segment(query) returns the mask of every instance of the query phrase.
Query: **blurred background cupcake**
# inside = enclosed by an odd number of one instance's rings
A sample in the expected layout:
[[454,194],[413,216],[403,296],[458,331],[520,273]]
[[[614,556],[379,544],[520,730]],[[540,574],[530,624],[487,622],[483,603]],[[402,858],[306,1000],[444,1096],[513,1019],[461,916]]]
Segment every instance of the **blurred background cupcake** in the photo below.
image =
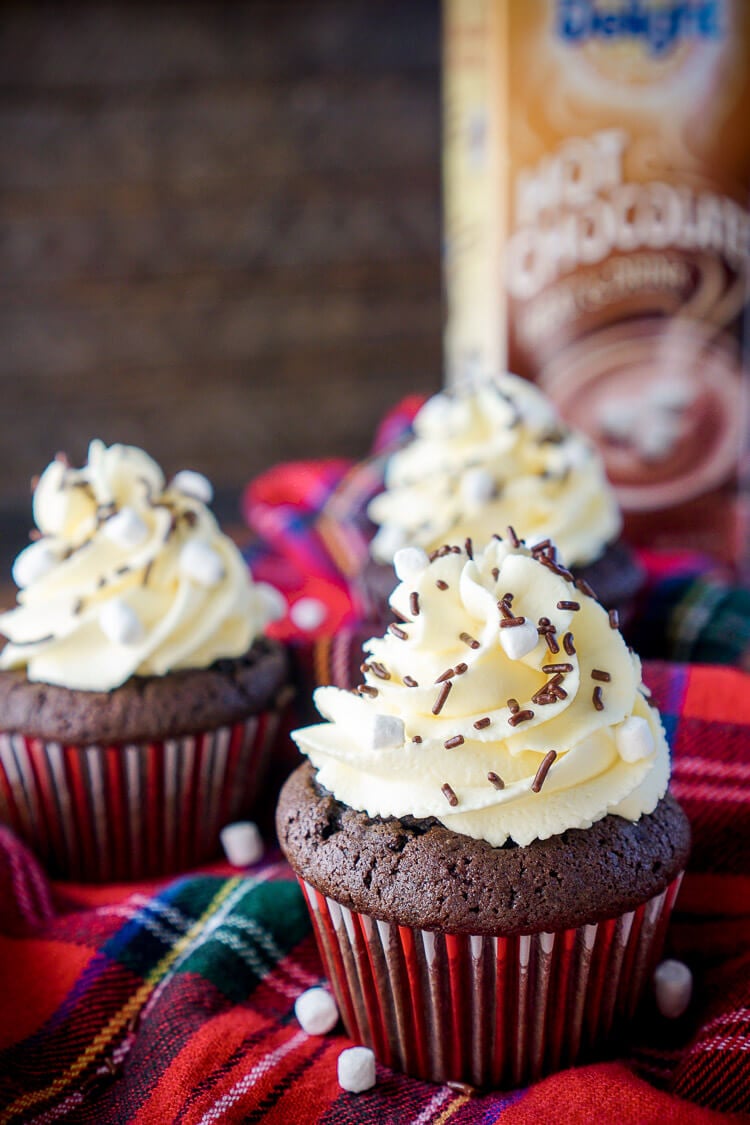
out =
[[625,617],[642,582],[642,572],[629,549],[619,539],[622,521],[614,492],[607,480],[600,457],[590,442],[568,427],[536,386],[513,375],[503,375],[451,393],[441,392],[428,400],[413,419],[414,437],[386,461],[384,490],[371,501],[367,512],[377,527],[363,579],[368,610],[381,616],[395,580],[392,565],[397,550],[414,545],[430,553],[446,542],[459,543],[469,537],[478,548],[510,526],[530,545],[551,539],[577,578],[592,588],[603,604]]
[[219,528],[209,509],[212,487],[203,475],[183,470],[168,485],[159,466],[137,447],[91,442],[86,465],[77,470],[59,453],[35,484],[33,541],[16,559],[12,573],[19,590],[17,607],[0,616],[0,630],[8,640],[0,657],[0,817],[33,847],[53,875],[106,880],[151,876],[192,866],[216,855],[221,826],[252,810],[290,691],[284,648],[262,636],[265,625],[284,610],[283,599],[271,586],[254,583],[236,546]]
[[294,737],[309,762],[297,769],[282,790],[276,821],[280,842],[305,891],[319,943],[350,1036],[371,1046],[386,1064],[434,1081],[459,1080],[479,1086],[517,1086],[599,1050],[628,1025],[657,956],[689,851],[689,822],[668,792],[669,752],[662,725],[642,682],[639,658],[628,649],[609,611],[577,590],[549,547],[534,553],[509,541],[492,540],[482,553],[451,545],[431,559],[419,548],[403,548],[395,557],[402,580],[390,599],[397,621],[365,646],[364,679],[355,694],[331,687],[317,689],[316,703],[326,722],[297,731]]

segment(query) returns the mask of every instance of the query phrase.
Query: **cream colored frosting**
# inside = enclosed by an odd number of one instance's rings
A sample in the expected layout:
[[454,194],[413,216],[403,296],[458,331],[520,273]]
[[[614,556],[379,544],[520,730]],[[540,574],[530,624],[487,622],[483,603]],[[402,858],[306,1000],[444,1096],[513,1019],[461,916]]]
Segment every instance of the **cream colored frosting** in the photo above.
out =
[[568,565],[581,565],[594,561],[621,530],[621,516],[598,454],[581,436],[564,426],[549,402],[534,385],[513,375],[504,375],[452,396],[442,392],[428,400],[414,419],[415,438],[388,460],[384,491],[372,500],[367,512],[379,528],[370,549],[378,562],[391,562],[396,549],[412,544],[430,551],[447,542],[461,542],[467,535],[484,544],[494,532],[511,524],[523,538],[552,538]]
[[282,610],[282,597],[272,587],[253,582],[237,547],[222,533],[202,498],[211,497],[210,483],[199,474],[184,472],[168,486],[158,465],[140,449],[123,445],[106,446],[98,439],[90,444],[87,465],[72,469],[63,457],[53,461],[42,474],[33,497],[33,515],[41,537],[17,557],[13,573],[19,587],[18,607],[0,616],[0,631],[9,639],[0,656],[2,669],[26,667],[29,679],[84,690],[109,690],[136,674],[161,674],[183,668],[207,667],[216,659],[242,655],[267,623]]
[[[317,690],[314,701],[326,722],[296,731],[293,738],[317,769],[319,782],[344,803],[369,815],[435,817],[451,829],[499,846],[510,838],[521,845],[575,828],[585,828],[611,812],[632,820],[652,811],[668,787],[669,753],[659,715],[648,703],[637,656],[631,653],[603,607],[574,587],[563,567],[538,560],[542,554],[493,539],[484,551],[470,559],[466,548],[456,548],[431,559],[415,548],[399,553],[395,562],[403,580],[391,595],[391,605],[399,619],[383,636],[366,642],[364,685],[357,694],[326,686]],[[551,750],[557,753],[538,792],[532,789],[540,767]],[[565,664],[556,693],[544,688],[557,675],[544,667]],[[546,617],[556,631],[549,642],[538,631]],[[524,625],[501,626],[509,611],[525,619]],[[528,634],[513,646],[503,636],[516,629]],[[499,608],[505,593],[513,594],[510,611]],[[560,607],[563,602],[576,602],[580,609]]]

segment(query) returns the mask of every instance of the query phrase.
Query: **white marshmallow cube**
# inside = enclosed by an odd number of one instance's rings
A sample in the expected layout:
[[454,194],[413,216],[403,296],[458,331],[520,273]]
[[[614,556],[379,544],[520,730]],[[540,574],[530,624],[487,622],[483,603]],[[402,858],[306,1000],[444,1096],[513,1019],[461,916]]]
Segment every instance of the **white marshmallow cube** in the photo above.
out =
[[693,979],[691,971],[688,966],[679,960],[669,959],[659,963],[653,975],[653,981],[657,1006],[664,1017],[670,1019],[679,1018],[688,1008],[692,995]]
[[539,642],[539,636],[536,626],[527,618],[522,625],[514,626],[500,629],[500,643],[507,656],[512,660],[519,660],[532,652]]
[[339,1020],[339,1013],[334,997],[324,988],[311,988],[299,996],[295,1002],[294,1009],[295,1015],[303,1030],[309,1035],[323,1035],[333,1030]]
[[339,1056],[337,1066],[338,1081],[341,1088],[348,1092],[359,1093],[372,1088],[376,1082],[375,1059],[373,1051],[366,1047],[359,1046],[346,1049]]
[[30,585],[49,574],[58,564],[60,560],[56,551],[45,540],[40,540],[23,549],[15,559],[12,569],[12,576],[16,585],[22,589]]
[[240,867],[249,866],[258,862],[262,859],[264,852],[264,844],[258,825],[251,821],[234,822],[226,826],[220,831],[220,840],[228,862],[233,866]]
[[326,620],[327,612],[324,603],[319,599],[311,597],[304,597],[297,600],[290,608],[290,617],[293,623],[302,630],[309,631],[316,629]]
[[285,597],[273,586],[267,583],[259,582],[255,584],[255,589],[260,599],[263,608],[269,621],[275,621],[280,620],[286,615],[287,609],[287,603]]
[[463,475],[460,484],[460,495],[463,502],[467,505],[473,507],[479,507],[491,499],[495,492],[495,482],[492,476],[487,470],[478,467],[467,470]]
[[209,544],[199,540],[189,540],[182,548],[179,558],[179,568],[182,574],[203,586],[209,588],[216,585],[223,579],[225,572],[224,565],[220,555]]
[[655,744],[651,729],[646,719],[640,716],[630,716],[614,728],[616,748],[621,758],[628,763],[634,763],[648,757],[654,752]]
[[182,470],[175,475],[171,483],[170,487],[205,504],[210,504],[214,495],[212,483],[203,474],[192,470]]
[[142,640],[144,633],[143,626],[135,610],[122,599],[114,599],[103,605],[99,613],[98,620],[100,628],[107,638],[115,644],[127,646],[135,645]]
[[126,548],[137,547],[143,543],[148,535],[147,525],[132,507],[125,506],[104,523],[103,530],[104,536],[116,545]]
[[405,547],[396,551],[393,557],[393,563],[396,575],[401,582],[409,581],[419,576],[429,564],[429,559],[425,551],[416,547]]
[[396,749],[403,746],[405,738],[405,729],[403,720],[396,716],[381,714],[377,714],[373,717],[369,732],[371,749],[378,750]]

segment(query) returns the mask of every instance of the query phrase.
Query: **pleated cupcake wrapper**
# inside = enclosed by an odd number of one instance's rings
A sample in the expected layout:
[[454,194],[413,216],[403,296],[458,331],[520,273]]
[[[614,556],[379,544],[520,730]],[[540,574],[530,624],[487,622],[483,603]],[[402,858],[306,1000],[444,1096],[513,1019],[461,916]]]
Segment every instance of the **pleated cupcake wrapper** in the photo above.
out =
[[185,869],[217,857],[221,827],[250,812],[264,778],[271,748],[279,727],[282,712],[273,709],[234,724],[209,731],[160,741],[80,747],[0,731],[0,822],[9,826],[35,851],[51,875],[85,881],[108,881],[147,878]]
[[353,1040],[371,1047],[382,1062],[391,1067],[434,1082],[461,1081],[480,1087],[512,1088],[569,1065],[601,1048],[629,1023],[662,948],[667,922],[681,882],[681,874],[659,895],[620,917],[563,931],[506,937],[458,935],[430,932],[386,922],[350,910],[300,880],[315,928],[316,938],[348,1033]]

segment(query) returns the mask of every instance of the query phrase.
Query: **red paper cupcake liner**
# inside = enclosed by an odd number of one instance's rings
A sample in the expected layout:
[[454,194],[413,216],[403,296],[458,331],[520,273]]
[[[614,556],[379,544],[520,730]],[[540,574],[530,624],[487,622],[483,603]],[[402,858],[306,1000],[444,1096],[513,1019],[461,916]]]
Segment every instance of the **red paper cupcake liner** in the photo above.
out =
[[192,867],[216,857],[219,850],[219,832],[224,825],[248,814],[260,790],[282,712],[271,710],[216,730],[157,741],[116,745],[79,747],[0,731],[0,822],[7,825],[34,850],[52,876],[87,881],[110,881],[149,878]]
[[506,937],[437,933],[386,922],[347,909],[300,879],[310,910],[318,943],[349,1037],[372,1048],[383,1064],[433,1082],[460,1081],[479,1087],[510,1088],[526,1084],[598,1050],[629,1023],[662,948],[667,922],[681,883],[681,874],[659,895],[620,917],[567,930]]

